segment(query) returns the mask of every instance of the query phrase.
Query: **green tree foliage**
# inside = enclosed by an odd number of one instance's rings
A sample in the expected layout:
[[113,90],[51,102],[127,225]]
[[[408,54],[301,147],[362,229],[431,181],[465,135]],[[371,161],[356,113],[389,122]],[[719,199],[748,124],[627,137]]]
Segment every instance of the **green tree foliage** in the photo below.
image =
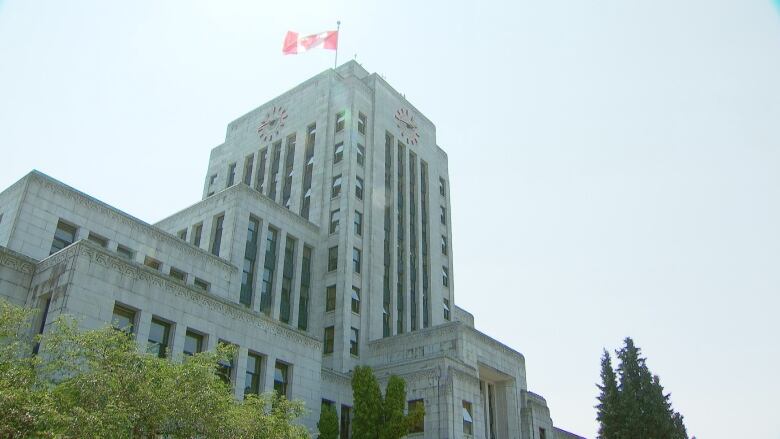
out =
[[408,423],[404,411],[406,403],[406,398],[405,381],[399,377],[394,375],[389,378],[383,403],[383,417],[382,421],[383,425],[380,434],[380,439],[397,439],[407,434],[408,430]]
[[339,439],[339,419],[335,407],[329,404],[322,404],[321,408],[320,417],[317,426],[319,433],[319,439]]
[[599,423],[599,439],[631,439],[636,438],[661,439],[688,439],[682,416],[671,408],[670,394],[665,394],[658,376],[651,373],[646,364],[646,359],[641,356],[641,350],[636,346],[631,338],[625,338],[624,347],[615,352],[619,363],[617,374],[613,371],[609,354],[605,351],[601,361],[601,374],[602,384],[598,386],[600,393],[597,407],[597,419]]
[[389,377],[385,397],[382,397],[380,388],[371,368],[366,366],[358,366],[355,370],[352,378],[354,413],[352,424],[352,438],[357,439],[398,439],[407,435],[413,425],[420,423],[424,416],[424,408],[419,406],[405,415],[406,397],[405,381],[399,377],[393,375]]
[[[292,422],[304,413],[302,404],[271,395],[250,396],[244,401],[235,401],[230,387],[222,382],[215,373],[218,362],[235,354],[230,348],[222,347],[216,352],[199,353],[179,363],[140,352],[136,341],[125,333],[109,327],[81,332],[73,320],[60,319],[54,323],[55,327],[40,339],[25,338],[32,314],[0,300],[0,437],[117,438],[147,438],[164,436],[174,438],[209,437],[262,438],[284,439],[308,437],[308,431]],[[41,343],[40,355],[29,355],[36,341]]]

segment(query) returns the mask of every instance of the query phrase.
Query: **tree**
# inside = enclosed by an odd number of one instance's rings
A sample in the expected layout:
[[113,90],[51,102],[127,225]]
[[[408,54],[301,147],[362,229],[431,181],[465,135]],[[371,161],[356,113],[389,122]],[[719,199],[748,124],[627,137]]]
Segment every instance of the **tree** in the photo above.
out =
[[392,374],[389,378],[384,399],[382,397],[380,388],[371,368],[366,366],[357,366],[352,379],[354,412],[354,417],[352,423],[352,437],[356,439],[398,439],[408,434],[413,426],[421,422],[424,416],[424,407],[418,405],[405,415],[406,397],[405,380]]
[[601,392],[598,397],[597,416],[599,423],[599,439],[655,438],[660,439],[688,439],[687,433],[683,423],[683,417],[671,408],[670,394],[665,394],[658,376],[652,374],[646,364],[646,359],[641,356],[641,350],[636,346],[631,338],[625,338],[624,347],[616,351],[616,356],[619,363],[617,374],[613,371],[609,354],[605,350],[602,360],[602,384],[598,386]]
[[405,381],[397,376],[393,375],[389,378],[383,403],[382,420],[382,427],[380,434],[380,439],[398,439],[407,434],[408,430],[408,425],[404,411],[406,403],[406,398]]
[[339,435],[339,424],[338,415],[335,408],[330,404],[322,404],[321,409],[320,418],[317,424],[319,435],[319,439],[338,439]]
[[[0,437],[87,437],[146,438],[163,436],[172,438],[219,437],[287,439],[308,437],[307,429],[292,422],[303,414],[303,404],[270,395],[250,396],[244,401],[236,401],[230,388],[216,374],[218,363],[232,357],[234,353],[229,347],[220,347],[218,351],[197,354],[180,363],[139,352],[138,344],[130,335],[109,327],[81,332],[73,319],[59,318],[43,337],[26,339],[17,335],[27,333],[32,311],[19,309],[0,299]],[[40,342],[40,355],[31,356],[34,344]]]

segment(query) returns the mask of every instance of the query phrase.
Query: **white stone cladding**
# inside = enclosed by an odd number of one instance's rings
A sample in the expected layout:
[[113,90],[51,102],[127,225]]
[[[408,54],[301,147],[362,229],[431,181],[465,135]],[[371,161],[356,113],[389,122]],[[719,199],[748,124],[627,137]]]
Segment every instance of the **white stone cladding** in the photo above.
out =
[[[323,399],[334,402],[338,411],[353,404],[349,378],[356,365],[372,365],[383,386],[392,373],[406,378],[408,401],[422,399],[426,410],[424,432],[411,435],[432,438],[537,438],[540,426],[553,439],[555,432],[544,400],[527,391],[524,356],[474,329],[474,316],[454,304],[454,279],[447,156],[436,143],[435,125],[383,80],[352,61],[320,74],[230,123],[224,143],[212,149],[201,200],[151,226],[35,170],[0,194],[0,295],[16,303],[48,310],[42,323],[37,321],[30,330],[46,326],[59,314],[75,315],[86,329],[110,323],[117,305],[134,311],[136,338],[144,349],[153,318],[170,324],[172,336],[168,346],[174,362],[180,360],[187,330],[204,335],[205,348],[213,349],[220,340],[239,346],[232,377],[237,398],[242,398],[248,353],[263,356],[261,391],[274,389],[274,366],[278,360],[289,367],[288,397],[304,400],[309,411],[301,422],[314,431]],[[407,142],[396,117],[400,109],[413,116],[420,142]],[[50,255],[59,222],[74,230],[72,244]],[[285,114],[282,128],[269,140],[257,134],[270,115]],[[471,435],[464,434],[464,401],[472,407]],[[341,175],[341,193],[332,197],[332,181]],[[353,248],[360,251],[360,273],[353,268]],[[360,289],[357,312],[353,312],[352,287]],[[338,228],[331,230],[331,212],[339,210]],[[335,285],[335,302],[327,303],[326,290]],[[357,344],[351,344],[352,328],[359,330]],[[356,233],[356,215],[361,215],[361,234]],[[333,330],[333,341],[325,340],[326,327]],[[337,248],[337,258],[329,262],[330,248]],[[362,181],[362,198],[355,192],[358,179]],[[336,145],[344,144],[340,158],[336,158]],[[272,156],[280,140],[278,163]],[[301,209],[308,201],[308,219]],[[304,253],[311,255],[308,271]]]

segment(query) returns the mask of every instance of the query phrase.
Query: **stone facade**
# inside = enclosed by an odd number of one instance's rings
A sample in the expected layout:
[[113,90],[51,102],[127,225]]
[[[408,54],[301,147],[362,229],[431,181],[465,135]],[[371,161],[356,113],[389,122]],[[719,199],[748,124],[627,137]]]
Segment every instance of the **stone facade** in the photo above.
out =
[[201,201],[151,226],[35,170],[0,194],[0,295],[13,302],[41,309],[41,317],[31,330],[44,329],[59,314],[75,315],[85,329],[106,325],[123,316],[131,321],[133,332],[143,350],[164,327],[161,343],[176,362],[195,339],[199,349],[213,349],[219,341],[238,345],[238,353],[230,372],[237,399],[247,391],[281,390],[291,398],[304,400],[309,411],[302,422],[314,432],[322,401],[335,404],[346,426],[352,401],[350,378],[355,365],[372,365],[383,385],[392,373],[407,379],[408,399],[425,405],[424,429],[411,435],[432,438],[502,438],[577,437],[553,426],[544,398],[527,391],[524,356],[474,329],[474,316],[454,304],[454,280],[447,155],[436,143],[435,126],[380,77],[352,61],[322,73],[229,124],[225,142],[212,150]]

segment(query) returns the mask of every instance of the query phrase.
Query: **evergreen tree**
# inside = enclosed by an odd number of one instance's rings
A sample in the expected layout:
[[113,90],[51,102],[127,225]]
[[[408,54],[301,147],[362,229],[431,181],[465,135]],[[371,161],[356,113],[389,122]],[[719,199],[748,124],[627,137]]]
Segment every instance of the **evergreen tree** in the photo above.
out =
[[352,439],[378,439],[382,423],[382,398],[380,388],[371,368],[367,366],[357,366],[354,371],[352,379],[353,399],[353,406],[352,435]]
[[319,439],[338,439],[339,435],[339,424],[338,415],[335,408],[330,404],[322,404],[321,409],[320,418],[317,424],[317,426],[319,433]]
[[406,403],[406,393],[404,380],[393,374],[388,381],[383,406],[383,424],[380,435],[380,439],[399,439],[408,433],[408,425],[404,411]]
[[618,394],[617,381],[615,373],[611,363],[611,358],[607,350],[604,349],[601,364],[601,374],[602,384],[597,386],[601,392],[598,398],[599,404],[596,406],[597,410],[597,419],[599,423],[598,438],[607,439],[617,438],[615,431],[617,427]]

